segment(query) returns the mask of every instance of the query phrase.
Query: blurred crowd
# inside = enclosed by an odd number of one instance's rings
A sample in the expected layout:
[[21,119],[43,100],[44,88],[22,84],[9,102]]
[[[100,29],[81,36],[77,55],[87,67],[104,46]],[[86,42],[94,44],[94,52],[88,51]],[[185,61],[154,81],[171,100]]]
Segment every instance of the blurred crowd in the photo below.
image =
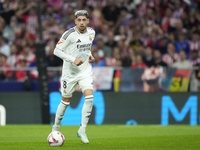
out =
[[[53,55],[53,51],[63,32],[75,26],[74,21],[74,12],[81,9],[86,9],[89,13],[90,25],[96,32],[96,37],[91,50],[96,61],[91,65],[94,67],[101,67],[105,66],[141,68],[154,66],[173,67],[184,69],[190,69],[194,66],[200,66],[200,4],[199,0],[40,0],[43,40],[45,44],[44,50],[47,57],[47,66],[55,67],[62,66],[62,60]],[[21,81],[30,76],[36,80],[38,76],[37,71],[27,72],[19,68],[28,67],[32,67],[36,66],[35,48],[34,43],[39,40],[39,33],[37,1],[27,0],[0,0],[0,68],[9,68],[14,67],[19,69],[16,71],[4,70],[0,69],[0,80],[9,79],[14,79]],[[200,72],[196,71],[197,78],[200,78]],[[54,79],[53,75],[49,78]]]

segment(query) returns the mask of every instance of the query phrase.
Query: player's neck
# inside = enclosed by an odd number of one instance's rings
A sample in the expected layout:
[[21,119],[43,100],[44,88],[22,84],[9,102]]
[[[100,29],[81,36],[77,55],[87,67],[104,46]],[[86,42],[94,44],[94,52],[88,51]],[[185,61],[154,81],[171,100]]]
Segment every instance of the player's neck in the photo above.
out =
[[76,29],[82,34],[86,33],[87,32],[87,28],[86,28],[84,29],[86,30],[82,31],[78,28],[77,27],[76,25]]

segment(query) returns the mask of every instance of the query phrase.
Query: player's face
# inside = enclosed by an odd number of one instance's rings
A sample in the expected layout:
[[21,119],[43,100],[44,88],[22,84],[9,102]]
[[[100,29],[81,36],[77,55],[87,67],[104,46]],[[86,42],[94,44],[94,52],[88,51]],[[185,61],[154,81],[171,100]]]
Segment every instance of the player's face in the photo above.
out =
[[75,23],[77,28],[79,31],[79,32],[84,33],[86,32],[86,28],[89,22],[89,19],[84,16],[79,16],[79,17],[75,19]]

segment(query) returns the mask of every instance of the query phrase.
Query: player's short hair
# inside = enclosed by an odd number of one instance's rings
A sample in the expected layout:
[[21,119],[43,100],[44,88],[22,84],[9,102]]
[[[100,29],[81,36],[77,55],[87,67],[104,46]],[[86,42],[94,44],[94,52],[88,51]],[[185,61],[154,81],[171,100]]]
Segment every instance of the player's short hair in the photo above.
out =
[[75,17],[76,18],[78,18],[80,16],[86,16],[84,17],[89,18],[89,15],[87,11],[85,10],[78,10],[77,12],[76,10]]

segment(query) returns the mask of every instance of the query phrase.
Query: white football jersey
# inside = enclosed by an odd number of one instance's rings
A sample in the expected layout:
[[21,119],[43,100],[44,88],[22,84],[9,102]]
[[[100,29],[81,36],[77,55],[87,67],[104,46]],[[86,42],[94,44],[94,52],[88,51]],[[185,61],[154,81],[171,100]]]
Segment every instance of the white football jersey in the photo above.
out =
[[[72,77],[81,75],[82,76],[90,74],[92,74],[92,68],[90,63],[89,62],[89,57],[91,54],[91,47],[95,36],[95,32],[92,28],[88,27],[86,33],[81,34],[75,26],[64,33],[63,34],[56,46],[56,50],[59,50],[65,53],[68,58],[70,58],[69,61],[63,60],[63,64],[62,77]],[[75,58],[79,58],[83,60],[85,62],[79,66],[77,66],[73,63],[75,59]]]

